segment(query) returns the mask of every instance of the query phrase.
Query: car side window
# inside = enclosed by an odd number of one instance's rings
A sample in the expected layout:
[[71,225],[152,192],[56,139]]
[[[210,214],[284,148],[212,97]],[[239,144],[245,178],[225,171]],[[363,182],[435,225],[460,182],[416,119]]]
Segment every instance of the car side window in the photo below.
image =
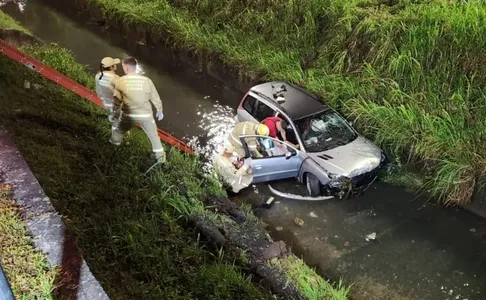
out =
[[253,115],[253,113],[255,109],[255,104],[257,101],[253,96],[249,95],[247,95],[247,96],[243,102],[243,108],[249,113]]
[[275,110],[274,110],[270,107],[264,103],[258,100],[255,108],[255,112],[252,115],[260,122],[264,120],[265,118],[274,116],[275,114]]
[[285,156],[287,152],[292,151],[292,148],[287,146],[283,143],[279,143],[267,137],[245,137],[244,141],[247,146],[250,153],[250,157],[253,158],[277,157],[281,157]]

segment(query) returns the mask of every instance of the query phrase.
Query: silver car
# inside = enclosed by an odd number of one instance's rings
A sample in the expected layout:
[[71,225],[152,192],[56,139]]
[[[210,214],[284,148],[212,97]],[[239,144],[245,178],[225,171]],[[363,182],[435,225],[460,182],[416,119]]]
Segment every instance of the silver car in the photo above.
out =
[[[251,158],[254,179],[252,183],[258,183],[296,177],[300,182],[305,183],[309,194],[314,197],[324,194],[342,194],[351,191],[362,190],[368,186],[376,179],[378,169],[383,165],[385,158],[382,150],[372,142],[359,134],[350,123],[316,96],[292,84],[285,82],[269,82],[252,87],[243,98],[237,110],[236,120],[261,122],[268,117],[279,117],[287,122],[286,131],[287,140],[298,147],[282,143],[279,139],[264,136],[246,135],[240,137],[246,152],[246,157]],[[255,138],[260,146],[258,154],[250,152],[245,142]]]

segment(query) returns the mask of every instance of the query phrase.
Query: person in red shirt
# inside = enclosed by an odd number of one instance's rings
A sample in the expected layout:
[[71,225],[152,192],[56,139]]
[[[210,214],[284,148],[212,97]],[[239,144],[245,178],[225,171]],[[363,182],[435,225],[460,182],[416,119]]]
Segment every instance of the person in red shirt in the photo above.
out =
[[295,147],[298,147],[288,141],[287,140],[285,127],[287,126],[287,122],[283,119],[279,117],[266,117],[262,122],[262,124],[265,124],[269,129],[269,135],[270,137],[278,139]]

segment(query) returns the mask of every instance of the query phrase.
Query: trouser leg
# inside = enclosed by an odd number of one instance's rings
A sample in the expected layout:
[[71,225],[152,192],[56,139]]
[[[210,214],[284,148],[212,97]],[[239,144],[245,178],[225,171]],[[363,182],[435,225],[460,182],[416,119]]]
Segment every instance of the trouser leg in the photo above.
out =
[[122,115],[116,125],[112,126],[112,135],[110,139],[111,144],[120,145],[122,141],[125,134],[133,127],[135,123],[129,118]]
[[150,119],[138,121],[149,139],[152,145],[152,150],[158,160],[160,159],[163,163],[165,160],[165,152],[157,132],[157,127],[154,119],[150,117]]

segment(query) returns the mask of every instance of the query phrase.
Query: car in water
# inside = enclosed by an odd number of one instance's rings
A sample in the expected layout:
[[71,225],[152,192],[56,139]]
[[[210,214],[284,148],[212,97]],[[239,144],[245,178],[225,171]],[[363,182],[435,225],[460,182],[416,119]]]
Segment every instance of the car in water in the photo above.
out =
[[[253,174],[253,183],[259,183],[296,177],[300,183],[304,183],[310,196],[316,197],[324,194],[331,195],[338,195],[342,197],[350,192],[362,191],[377,179],[378,171],[384,163],[386,157],[381,149],[377,145],[358,133],[348,121],[337,112],[326,104],[319,96],[312,94],[288,82],[276,81],[256,85],[247,92],[239,104],[235,118],[237,122],[248,121],[261,122],[268,117],[279,117],[286,121],[286,132],[287,140],[296,146],[288,144],[267,136],[249,135],[239,136],[245,150],[247,158],[251,158]],[[259,156],[250,152],[246,142],[256,138],[261,147]]]

